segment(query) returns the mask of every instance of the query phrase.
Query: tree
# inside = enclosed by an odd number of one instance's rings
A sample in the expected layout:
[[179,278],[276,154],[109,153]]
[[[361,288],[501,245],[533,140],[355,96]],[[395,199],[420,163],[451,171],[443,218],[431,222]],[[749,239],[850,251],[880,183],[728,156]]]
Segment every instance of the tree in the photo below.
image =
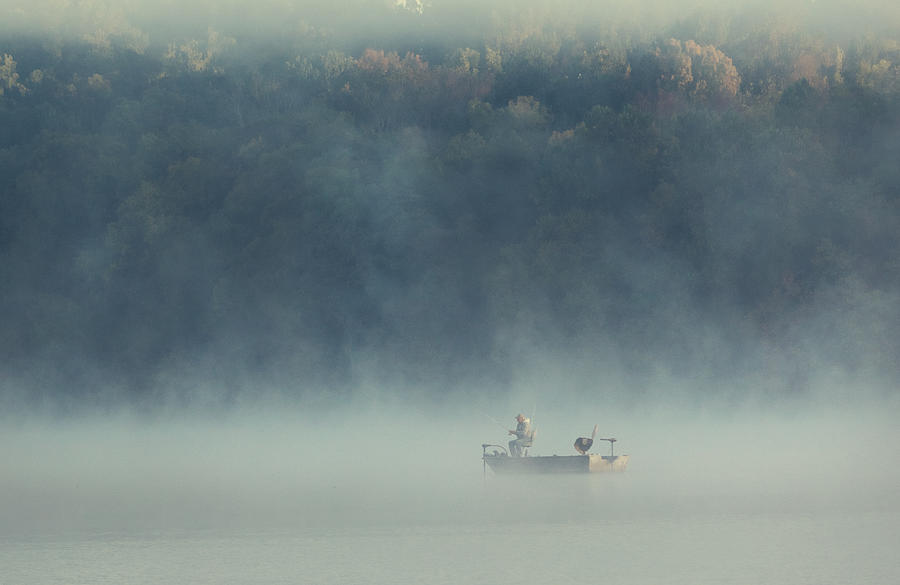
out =
[[19,94],[23,94],[27,92],[27,88],[19,81],[19,75],[16,70],[17,64],[11,55],[7,53],[0,55],[0,97],[6,92],[14,90]]

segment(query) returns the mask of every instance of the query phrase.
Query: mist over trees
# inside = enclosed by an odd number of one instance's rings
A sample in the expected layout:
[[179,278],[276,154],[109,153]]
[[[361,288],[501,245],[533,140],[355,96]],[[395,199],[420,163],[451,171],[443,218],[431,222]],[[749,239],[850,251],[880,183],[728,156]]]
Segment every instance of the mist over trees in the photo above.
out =
[[898,372],[900,305],[900,23],[889,18],[877,32],[850,34],[809,12],[794,20],[766,11],[688,13],[662,23],[567,19],[535,6],[514,15],[509,7],[372,4],[346,28],[286,1],[279,25],[260,25],[281,6],[274,1],[238,26],[240,11],[227,3],[207,25],[196,19],[166,28],[134,2],[117,11],[87,3],[43,30],[28,11],[7,9],[0,36],[0,380],[7,400],[73,405],[116,398],[151,402],[161,389],[213,386],[223,402],[263,384],[297,396],[346,396],[365,384],[382,384],[445,396],[485,388],[503,392],[537,356],[552,356],[594,375],[613,369],[636,387],[655,374],[722,384],[764,371],[775,392],[803,392],[814,377],[830,370],[894,381]]

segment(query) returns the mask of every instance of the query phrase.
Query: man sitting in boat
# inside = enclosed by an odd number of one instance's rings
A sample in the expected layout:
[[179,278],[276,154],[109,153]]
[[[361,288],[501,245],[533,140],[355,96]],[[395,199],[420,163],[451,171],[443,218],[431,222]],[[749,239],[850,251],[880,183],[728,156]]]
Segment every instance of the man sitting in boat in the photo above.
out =
[[517,426],[515,430],[508,430],[509,434],[515,435],[517,438],[509,442],[509,447],[510,455],[514,457],[520,457],[524,454],[524,450],[532,445],[533,439],[533,432],[531,428],[530,420],[520,413],[514,418],[517,422]]

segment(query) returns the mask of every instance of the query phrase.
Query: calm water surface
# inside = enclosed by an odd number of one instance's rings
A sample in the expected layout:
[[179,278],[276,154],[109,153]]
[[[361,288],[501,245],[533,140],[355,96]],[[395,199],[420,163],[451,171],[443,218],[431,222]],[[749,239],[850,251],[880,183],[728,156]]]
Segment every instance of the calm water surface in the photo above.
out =
[[356,509],[360,522],[354,522],[352,513],[329,523],[326,515],[304,525],[302,513],[290,512],[295,525],[256,529],[241,527],[124,532],[90,532],[5,537],[0,544],[3,583],[23,585],[52,584],[273,584],[306,583],[331,584],[366,583],[391,585],[419,583],[438,584],[478,583],[491,584],[609,582],[623,584],[834,584],[879,585],[900,582],[900,563],[896,563],[896,546],[900,539],[894,494],[867,494],[863,501],[825,500],[813,493],[802,503],[782,493],[756,499],[711,492],[692,497],[675,490],[666,496],[630,480],[573,477],[524,485],[495,478],[459,499],[445,498],[438,504],[408,493],[367,499],[370,510]]
[[[0,428],[0,585],[357,584],[516,584],[613,583],[619,585],[893,585],[900,582],[900,474],[893,464],[897,445],[896,409],[880,414],[838,412],[834,415],[761,421],[758,417],[725,421],[715,417],[683,424],[672,418],[627,422],[632,460],[627,473],[571,476],[503,477],[482,473],[479,446],[458,442],[430,445],[428,454],[416,439],[432,431],[431,425],[379,424],[378,441],[367,453],[353,450],[352,431],[366,419],[341,428],[298,427],[293,421],[156,427],[90,424]],[[555,429],[547,422],[543,427],[546,453],[571,445],[570,428]],[[468,437],[492,432],[475,428],[460,433]]]

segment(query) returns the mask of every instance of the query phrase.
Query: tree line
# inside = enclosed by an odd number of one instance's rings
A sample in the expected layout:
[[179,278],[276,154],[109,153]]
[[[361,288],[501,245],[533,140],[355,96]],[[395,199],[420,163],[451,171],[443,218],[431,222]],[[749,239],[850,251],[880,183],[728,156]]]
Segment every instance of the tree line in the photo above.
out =
[[368,380],[445,394],[476,386],[505,387],[533,355],[556,355],[625,372],[638,381],[652,369],[686,377],[732,378],[766,369],[790,391],[801,389],[821,367],[894,376],[900,341],[888,324],[898,318],[900,211],[900,47],[894,38],[867,37],[840,44],[799,30],[772,31],[764,22],[711,27],[705,22],[683,21],[653,36],[551,27],[508,30],[501,24],[465,44],[385,36],[380,44],[334,36],[314,28],[268,41],[210,30],[201,38],[135,43],[135,34],[75,39],[10,33],[0,40],[0,340],[7,386],[27,389],[27,400],[100,400],[102,386],[150,401],[159,386],[210,382],[225,399],[263,382],[301,395],[350,393]]

